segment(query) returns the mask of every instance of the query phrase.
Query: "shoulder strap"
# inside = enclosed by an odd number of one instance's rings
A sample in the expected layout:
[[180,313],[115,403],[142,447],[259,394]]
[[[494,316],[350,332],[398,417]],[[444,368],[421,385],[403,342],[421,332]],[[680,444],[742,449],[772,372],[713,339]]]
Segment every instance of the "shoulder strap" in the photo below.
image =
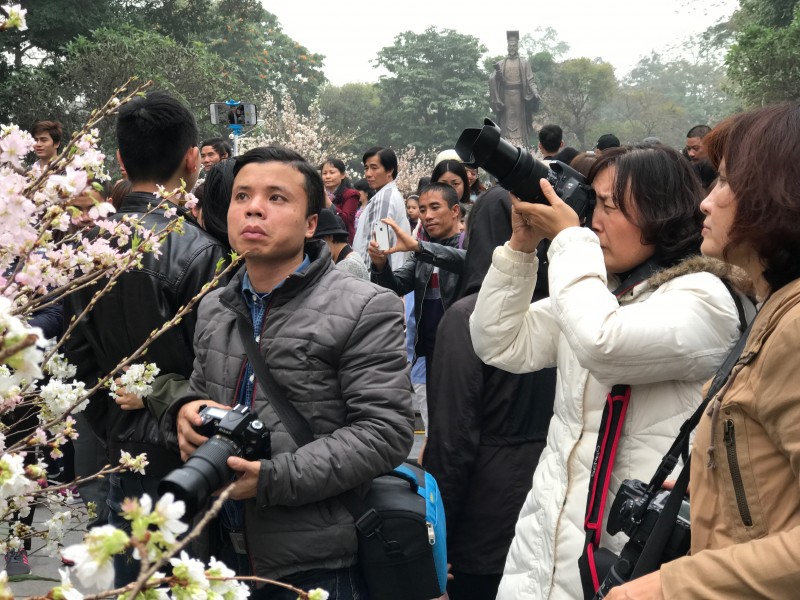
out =
[[607,398],[598,435],[590,476],[584,529],[586,534],[582,555],[579,560],[579,568],[585,597],[592,597],[602,581],[595,556],[595,549],[599,547],[602,531],[602,522],[618,445],[630,397],[630,386],[617,384],[613,387]]
[[[585,596],[590,599],[592,589],[596,591],[601,583],[595,561],[595,549],[599,546],[603,512],[610,478],[606,477],[599,506],[596,499],[598,485],[603,481],[597,474],[603,472],[603,457],[608,436],[605,423],[614,391],[612,390],[603,417],[604,423],[599,436],[592,467],[585,525],[586,537],[579,563],[579,568]],[[645,507],[660,489],[677,464],[682,452],[688,445],[690,435],[699,422],[708,404],[724,386],[744,349],[752,327],[752,320],[715,375],[704,399],[691,417],[683,423],[677,436],[649,483],[645,495]],[[633,578],[652,572],[659,567],[659,560],[668,541],[689,483],[690,462],[688,455],[679,477],[634,569]],[[739,300],[737,308],[744,322],[744,311]],[[737,295],[732,291],[735,301]],[[613,468],[613,455],[612,462],[609,468]]]
[[[299,448],[314,441],[314,435],[308,423],[292,403],[287,400],[270,375],[265,361],[261,355],[252,334],[252,325],[244,315],[237,314],[237,327],[250,363],[256,377],[266,394],[267,398],[291,437]],[[368,537],[380,529],[382,522],[380,515],[375,511],[367,508],[362,499],[354,490],[348,490],[337,497],[352,516],[357,528]]]
[[253,337],[252,325],[244,315],[237,314],[237,325],[239,334],[245,348],[249,362],[259,383],[265,391],[270,402],[292,438],[299,447],[310,443],[315,439],[308,423],[291,403],[285,399],[270,376],[265,362]]

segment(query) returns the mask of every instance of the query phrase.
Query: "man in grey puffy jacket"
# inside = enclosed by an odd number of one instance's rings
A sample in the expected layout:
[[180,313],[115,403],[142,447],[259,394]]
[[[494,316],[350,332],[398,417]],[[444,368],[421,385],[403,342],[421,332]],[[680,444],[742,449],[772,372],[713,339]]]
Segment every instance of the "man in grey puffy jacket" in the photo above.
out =
[[[187,459],[205,439],[194,430],[201,405],[225,407],[242,402],[252,407],[271,432],[272,459],[256,461],[230,457],[227,464],[238,474],[231,498],[241,501],[248,550],[255,575],[278,579],[305,589],[321,587],[331,592],[330,599],[361,597],[365,592],[356,563],[357,541],[353,518],[335,496],[354,488],[362,492],[374,477],[392,469],[406,457],[414,440],[410,382],[404,346],[402,303],[394,294],[334,269],[325,242],[312,240],[319,211],[324,205],[324,189],[319,173],[298,154],[280,147],[256,148],[237,159],[228,228],[231,245],[245,256],[245,265],[226,288],[211,293],[200,305],[195,340],[196,358],[188,395],[169,409],[167,419],[177,429],[182,458]],[[235,324],[239,314],[253,324],[253,334],[275,384],[309,423],[316,441],[298,448],[271,405],[269,397],[254,378]],[[259,598],[283,598],[284,590],[270,587],[260,590]]]

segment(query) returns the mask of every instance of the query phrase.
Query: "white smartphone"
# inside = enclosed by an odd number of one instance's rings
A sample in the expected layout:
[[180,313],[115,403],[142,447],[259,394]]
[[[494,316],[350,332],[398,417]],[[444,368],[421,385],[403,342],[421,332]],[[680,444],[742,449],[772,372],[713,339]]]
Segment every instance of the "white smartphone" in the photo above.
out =
[[391,247],[389,237],[389,226],[384,223],[380,222],[375,225],[373,232],[373,235],[379,246],[380,250],[386,251]]

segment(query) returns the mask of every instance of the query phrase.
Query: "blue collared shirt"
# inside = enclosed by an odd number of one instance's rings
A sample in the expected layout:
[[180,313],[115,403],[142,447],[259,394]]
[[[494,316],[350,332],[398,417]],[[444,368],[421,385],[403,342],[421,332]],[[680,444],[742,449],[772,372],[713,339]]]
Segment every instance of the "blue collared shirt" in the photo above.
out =
[[[249,309],[253,326],[253,332],[256,343],[260,345],[260,337],[263,327],[267,307],[272,293],[283,285],[285,280],[276,285],[270,293],[258,293],[253,288],[248,274],[246,271],[242,281],[242,295]],[[238,403],[251,407],[252,403],[255,380],[254,373],[251,364],[247,359],[245,363],[244,382],[239,391]],[[304,259],[294,273],[299,273],[310,265],[309,255],[304,255]]]

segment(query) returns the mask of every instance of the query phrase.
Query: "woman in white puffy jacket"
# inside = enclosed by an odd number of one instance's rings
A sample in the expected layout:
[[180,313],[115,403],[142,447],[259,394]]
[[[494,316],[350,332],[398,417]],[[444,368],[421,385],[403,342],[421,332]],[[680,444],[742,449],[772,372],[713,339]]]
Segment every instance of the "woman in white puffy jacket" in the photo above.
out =
[[[701,385],[715,372],[738,337],[740,321],[736,301],[720,277],[725,272],[721,264],[698,257],[701,240],[700,185],[687,162],[673,149],[659,145],[608,150],[594,165],[588,176],[597,198],[591,229],[579,226],[578,215],[560,200],[544,178],[540,183],[550,205],[514,202],[512,240],[495,250],[492,265],[483,284],[470,325],[475,352],[485,363],[517,374],[557,365],[558,373],[554,411],[544,451],[519,518],[497,598],[510,600],[583,598],[578,562],[585,538],[584,523],[591,466],[606,397],[614,384],[631,385],[630,399],[616,455],[603,522],[602,546],[618,553],[627,538],[623,533],[611,537],[604,531],[615,493],[625,478],[649,480],[684,421],[701,402]],[[537,272],[536,246],[549,238],[549,298],[530,305]]]

